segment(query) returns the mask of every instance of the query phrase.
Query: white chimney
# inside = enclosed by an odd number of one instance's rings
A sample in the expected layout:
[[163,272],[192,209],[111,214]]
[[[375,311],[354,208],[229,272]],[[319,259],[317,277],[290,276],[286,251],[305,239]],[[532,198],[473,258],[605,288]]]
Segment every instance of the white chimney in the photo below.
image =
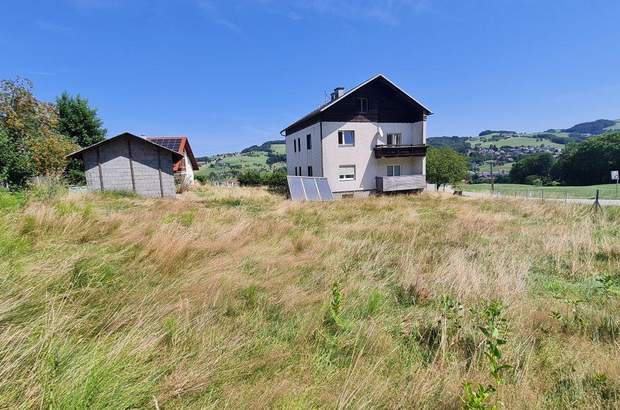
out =
[[333,101],[343,96],[344,94],[344,87],[336,87],[332,93],[331,94],[331,101]]

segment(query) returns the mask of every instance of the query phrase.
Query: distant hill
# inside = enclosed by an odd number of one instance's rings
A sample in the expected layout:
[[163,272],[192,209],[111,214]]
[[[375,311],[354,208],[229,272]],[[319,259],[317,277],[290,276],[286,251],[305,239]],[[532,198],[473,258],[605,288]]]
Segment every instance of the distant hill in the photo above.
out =
[[483,148],[487,148],[493,145],[499,147],[511,147],[530,146],[535,147],[543,145],[554,147],[561,147],[572,142],[578,142],[593,136],[615,131],[620,131],[620,120],[614,120],[601,119],[593,121],[581,123],[565,129],[549,129],[543,132],[521,133],[515,131],[497,130],[487,130],[480,132],[478,136],[474,137],[432,137],[428,139],[429,145],[437,147],[449,146],[459,152],[467,152],[467,150],[478,146]]
[[242,171],[250,169],[262,172],[268,172],[285,169],[286,165],[286,149],[284,140],[272,140],[259,145],[254,145],[246,148],[237,153],[220,154],[206,157],[202,157],[197,160],[205,162],[196,175],[202,175],[211,180],[223,180],[237,177]]

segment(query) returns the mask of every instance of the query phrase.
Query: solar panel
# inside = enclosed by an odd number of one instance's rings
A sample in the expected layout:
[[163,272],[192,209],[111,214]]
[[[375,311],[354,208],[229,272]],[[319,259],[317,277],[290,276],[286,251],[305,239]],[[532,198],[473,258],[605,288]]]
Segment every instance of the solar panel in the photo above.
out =
[[307,177],[303,177],[302,180],[304,188],[306,195],[306,199],[310,201],[318,201],[321,199],[319,195],[318,189],[314,178]]
[[301,179],[298,177],[293,177],[289,176],[287,177],[289,189],[292,201],[306,201],[305,192],[302,183]]
[[181,138],[149,138],[148,140],[157,144],[165,148],[178,152],[181,142]]
[[329,201],[334,199],[327,179],[322,177],[311,177],[287,176],[290,195],[293,201]]
[[326,201],[330,201],[334,199],[328,182],[326,178],[317,178],[316,181],[321,200]]

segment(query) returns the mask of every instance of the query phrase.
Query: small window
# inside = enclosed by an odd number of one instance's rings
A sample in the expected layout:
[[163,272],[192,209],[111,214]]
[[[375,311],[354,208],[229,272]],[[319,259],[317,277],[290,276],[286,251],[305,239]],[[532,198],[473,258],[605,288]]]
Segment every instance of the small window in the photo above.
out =
[[297,167],[294,167],[294,170],[295,176],[298,176],[297,169]]
[[368,100],[366,97],[365,97],[358,98],[358,100],[360,113],[367,113],[368,111]]
[[393,133],[391,134],[387,134],[387,145],[401,145],[402,143],[402,135],[399,133]]
[[297,139],[298,151],[301,151],[301,139],[299,138]]
[[355,144],[355,135],[354,131],[350,130],[345,130],[347,131],[339,131],[338,134],[338,144],[341,146],[354,146]]
[[313,171],[312,166],[308,166],[308,171],[307,175],[309,176],[313,176]]
[[308,134],[306,137],[307,145],[307,149],[310,150],[311,150],[312,146],[311,134]]
[[401,165],[388,165],[387,168],[387,176],[399,176],[401,175],[400,166]]
[[355,174],[356,174],[354,165],[347,165],[343,166],[339,166],[339,180],[342,181],[348,181],[355,180]]
[[297,141],[298,140],[294,139],[294,152],[297,152]]

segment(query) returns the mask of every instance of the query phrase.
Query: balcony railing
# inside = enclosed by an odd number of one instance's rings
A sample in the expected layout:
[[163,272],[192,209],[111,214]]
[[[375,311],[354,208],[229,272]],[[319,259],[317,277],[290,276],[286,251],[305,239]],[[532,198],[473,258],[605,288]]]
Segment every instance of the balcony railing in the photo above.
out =
[[376,145],[374,149],[375,158],[406,157],[417,156],[425,156],[427,149],[427,145],[423,144],[417,145]]
[[421,190],[426,188],[426,182],[425,175],[418,174],[420,175],[409,175],[376,177],[376,186],[377,192],[407,191],[408,190]]

